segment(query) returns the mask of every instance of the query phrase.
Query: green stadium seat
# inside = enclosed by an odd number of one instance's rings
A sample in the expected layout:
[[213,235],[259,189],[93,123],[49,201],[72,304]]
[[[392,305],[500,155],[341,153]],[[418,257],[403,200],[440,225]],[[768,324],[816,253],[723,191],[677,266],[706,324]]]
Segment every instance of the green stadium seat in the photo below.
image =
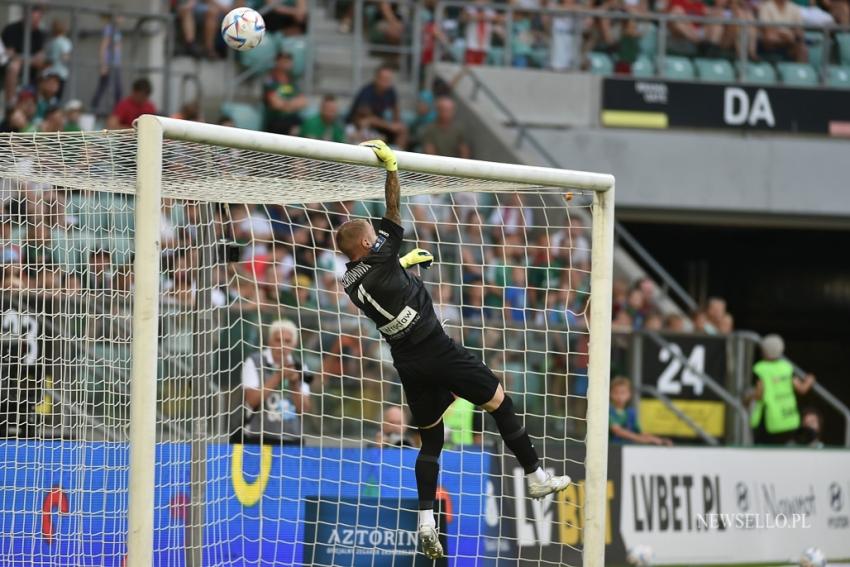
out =
[[722,59],[716,59],[696,58],[694,62],[699,79],[706,82],[734,82],[736,78],[734,69],[729,61]]
[[591,73],[601,75],[609,75],[613,73],[614,67],[613,62],[608,54],[600,52],[590,52],[588,55],[590,65],[589,69]]
[[652,58],[657,54],[657,27],[653,24],[647,22],[639,24],[642,33],[639,42],[639,54]]
[[221,114],[230,117],[234,122],[237,127],[252,130],[261,130],[263,123],[263,114],[261,106],[242,103],[226,102],[221,105]]
[[655,74],[655,66],[652,59],[649,57],[641,54],[632,65],[631,72],[632,70],[632,76],[639,78],[644,78],[653,77]]
[[770,63],[764,62],[746,62],[744,66],[742,73],[743,82],[770,85],[775,85],[777,81],[775,68]]
[[792,63],[785,62],[776,64],[783,84],[789,86],[816,86],[818,83],[818,76],[814,68],[810,65],[803,63]]
[[282,35],[278,32],[274,32],[266,35],[261,43],[253,49],[247,51],[239,52],[239,61],[242,66],[256,74],[262,75],[270,70],[274,65],[277,55],[281,49]]
[[804,36],[808,52],[808,62],[816,69],[820,69],[823,62],[824,40],[824,36],[822,32],[812,31],[806,31]]
[[843,65],[850,65],[850,33],[836,33],[835,38],[838,45],[840,63]]
[[[504,48],[500,47],[491,47],[487,54],[486,60],[486,64],[496,66],[503,66],[505,63],[505,52]],[[465,59],[465,50],[461,55],[460,61],[463,62]]]
[[850,66],[829,66],[827,69],[827,77],[826,82],[828,86],[835,88],[850,89]]
[[683,80],[694,80],[695,74],[693,64],[689,58],[676,56],[667,56],[664,61],[664,65],[661,73],[665,78]]

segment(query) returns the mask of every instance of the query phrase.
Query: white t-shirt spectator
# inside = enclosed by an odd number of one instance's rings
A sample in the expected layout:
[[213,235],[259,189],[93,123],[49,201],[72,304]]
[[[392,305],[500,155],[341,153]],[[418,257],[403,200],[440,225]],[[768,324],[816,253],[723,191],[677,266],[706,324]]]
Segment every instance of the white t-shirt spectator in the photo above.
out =
[[493,29],[492,19],[496,16],[495,11],[488,7],[482,8],[474,6],[469,6],[465,9],[467,16],[467,20],[465,28],[466,48],[473,51],[485,52],[490,50]]
[[525,229],[527,223],[532,223],[532,212],[531,208],[506,207],[499,207],[493,211],[488,220],[488,224],[492,226],[503,227],[504,233],[507,235],[517,234]]

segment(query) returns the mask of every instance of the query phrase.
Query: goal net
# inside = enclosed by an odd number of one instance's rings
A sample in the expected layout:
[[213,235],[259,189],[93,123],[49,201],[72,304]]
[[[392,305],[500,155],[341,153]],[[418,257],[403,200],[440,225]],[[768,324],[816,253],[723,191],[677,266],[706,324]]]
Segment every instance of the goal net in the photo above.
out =
[[[376,218],[383,213],[384,172],[365,148],[145,117],[136,131],[13,135],[0,137],[2,333],[0,337],[0,562],[4,565],[246,565],[413,566],[425,560],[417,550],[416,434],[387,348],[371,322],[357,312],[340,287],[346,260],[334,250],[334,227],[353,217]],[[406,249],[424,248],[435,255],[432,269],[411,268],[425,281],[446,331],[490,365],[511,395],[548,471],[572,476],[575,484],[555,497],[532,503],[526,496],[523,471],[503,446],[491,420],[478,408],[457,399],[445,417],[447,433],[438,490],[440,532],[449,556],[444,565],[602,565],[605,542],[608,371],[613,180],[611,176],[399,153]]]

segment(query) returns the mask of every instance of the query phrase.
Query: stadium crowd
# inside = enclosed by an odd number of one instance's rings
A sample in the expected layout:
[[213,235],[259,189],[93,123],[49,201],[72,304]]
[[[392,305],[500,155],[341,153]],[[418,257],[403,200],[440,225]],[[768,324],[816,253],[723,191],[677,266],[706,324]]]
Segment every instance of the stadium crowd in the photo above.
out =
[[[484,197],[460,193],[453,202],[427,197],[409,200],[408,209],[418,243],[434,252],[439,264],[428,274],[438,316],[471,347],[479,350],[504,379],[508,390],[526,392],[520,401],[529,415],[568,416],[567,397],[580,398],[587,390],[587,302],[589,295],[589,234],[586,227],[568,224],[541,230],[535,223],[535,205],[513,196]],[[290,207],[232,205],[214,211],[221,235],[237,245],[217,272],[213,302],[244,313],[259,313],[251,344],[260,344],[263,325],[280,316],[282,306],[318,313],[340,313],[339,320],[356,326],[357,313],[337,284],[345,262],[333,251],[332,230],[352,214],[372,216],[380,210],[372,203],[347,203]],[[400,108],[393,61],[381,66],[345,108],[333,95],[324,95],[314,110],[299,88],[293,55],[281,49],[263,84],[264,127],[267,131],[354,144],[376,137],[408,150],[455,157],[475,157],[448,85],[438,83],[418,95],[414,114],[405,117]],[[88,230],[89,212],[79,195],[34,184],[17,193],[5,192],[0,230],[4,289],[88,289],[126,295],[132,287],[129,251],[97,243],[70,259],[61,253],[61,239],[72,229]],[[374,332],[364,341],[349,334],[312,332],[301,336],[305,359],[288,387],[299,396],[294,412],[306,411],[310,388],[328,391],[349,416],[367,416],[384,424],[376,436],[377,443],[407,443],[398,383],[388,387],[372,377],[390,374],[384,348]],[[2,32],[6,58],[4,132],[80,131],[83,102],[62,99],[72,47],[62,20],[53,20],[49,36],[41,31],[45,10],[38,6],[32,10],[32,85],[20,85],[23,21],[10,24]],[[545,19],[518,11],[509,34],[497,7],[478,1],[444,21],[441,31],[427,26],[425,31],[450,43],[458,37],[466,37],[464,60],[469,64],[485,63],[495,47],[512,41],[513,65],[530,66],[539,38],[551,33],[552,68],[565,68],[578,53],[555,49],[573,29],[568,16]],[[661,311],[661,293],[650,278],[614,280],[612,329],[619,334],[640,330],[726,335],[734,331],[734,320],[722,298],[713,297],[691,314]],[[99,59],[100,75],[88,109],[112,129],[128,128],[143,113],[156,113],[149,79],[135,78],[129,94],[123,97],[121,62],[121,18],[104,15]],[[177,315],[189,313],[194,290],[191,272],[196,258],[186,246],[197,230],[197,208],[170,202],[163,212],[164,299]],[[190,0],[176,4],[185,52],[193,56],[221,57],[213,27],[230,3]],[[696,0],[673,0],[666,6],[657,3],[651,8],[679,13],[768,18],[773,8],[794,15],[802,9],[788,0],[765,0],[759,7],[738,1],[716,0],[711,7]],[[640,36],[641,25],[585,20],[583,34],[587,45],[622,54]],[[304,0],[282,3],[268,0],[268,32],[291,36],[303,35],[308,15]],[[724,26],[713,29],[682,24],[671,29],[674,37],[700,51],[725,48],[736,36]],[[399,37],[400,13],[382,1],[369,27],[382,42]],[[495,331],[503,327],[571,330],[550,344],[532,349],[515,334]],[[650,9],[646,2],[602,2],[598,8],[639,12]],[[834,0],[818,8],[846,24],[846,1]],[[203,121],[198,103],[188,103],[174,116]],[[794,43],[777,48],[796,58],[803,48],[795,32]],[[480,423],[470,433],[456,433],[457,443],[480,438]],[[257,390],[257,377],[241,375],[240,384]],[[305,368],[317,369],[317,383],[308,387]],[[192,343],[184,338],[174,352],[191,353]],[[343,12],[339,28],[350,31],[350,12]],[[226,367],[245,368],[238,354]],[[750,56],[772,43],[766,35]],[[515,5],[518,10],[539,6],[529,0]],[[97,204],[101,213],[119,201]],[[456,409],[468,417],[476,412],[469,407]],[[233,124],[230,116],[219,116],[218,123]],[[180,368],[165,371],[182,380]],[[545,400],[545,393],[556,394],[554,403]],[[324,410],[332,414],[334,402],[327,402]]]

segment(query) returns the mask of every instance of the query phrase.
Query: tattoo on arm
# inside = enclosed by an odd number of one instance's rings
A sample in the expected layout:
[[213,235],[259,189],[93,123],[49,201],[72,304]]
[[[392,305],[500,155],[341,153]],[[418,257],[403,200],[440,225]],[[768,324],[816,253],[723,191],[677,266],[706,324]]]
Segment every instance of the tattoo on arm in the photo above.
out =
[[397,171],[387,172],[385,188],[386,212],[384,217],[399,225],[401,224],[400,203],[400,186]]

